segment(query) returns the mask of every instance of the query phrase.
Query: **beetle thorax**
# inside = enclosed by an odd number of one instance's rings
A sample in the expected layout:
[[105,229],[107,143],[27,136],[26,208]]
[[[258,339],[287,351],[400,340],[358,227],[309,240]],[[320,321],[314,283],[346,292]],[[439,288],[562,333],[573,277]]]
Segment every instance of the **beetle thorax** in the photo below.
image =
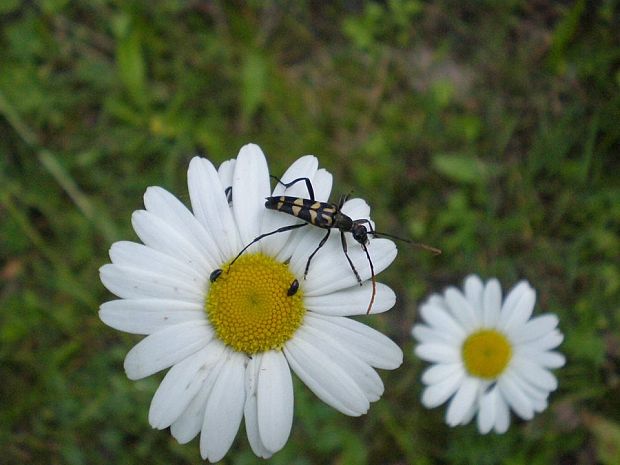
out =
[[334,227],[344,231],[352,231],[354,223],[352,219],[348,216],[339,211],[338,210],[334,216],[333,228]]

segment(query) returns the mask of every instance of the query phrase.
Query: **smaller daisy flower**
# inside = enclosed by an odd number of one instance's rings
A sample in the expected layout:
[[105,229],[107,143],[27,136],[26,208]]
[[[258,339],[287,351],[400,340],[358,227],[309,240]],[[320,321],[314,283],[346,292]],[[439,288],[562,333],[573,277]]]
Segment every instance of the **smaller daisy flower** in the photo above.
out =
[[446,289],[443,295],[434,294],[420,307],[424,323],[413,325],[412,334],[420,343],[414,351],[418,357],[434,364],[423,373],[422,380],[426,386],[421,401],[428,408],[437,407],[450,399],[445,421],[451,426],[468,424],[476,414],[479,432],[485,434],[492,430],[500,434],[507,431],[510,421],[509,409],[526,421],[546,408],[548,395],[557,388],[557,380],[550,370],[565,365],[564,355],[552,350],[562,342],[564,335],[557,329],[558,319],[555,314],[544,314],[530,319],[536,300],[535,290],[526,281],[522,281],[513,288],[502,303],[502,293],[498,279],[491,279],[485,285],[478,276],[470,275],[464,282],[464,293],[453,287]]

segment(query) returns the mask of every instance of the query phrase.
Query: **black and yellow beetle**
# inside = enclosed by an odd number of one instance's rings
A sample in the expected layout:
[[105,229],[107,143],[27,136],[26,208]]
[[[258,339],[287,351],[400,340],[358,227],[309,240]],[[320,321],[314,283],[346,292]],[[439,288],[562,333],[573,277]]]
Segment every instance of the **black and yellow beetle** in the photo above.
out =
[[[287,188],[301,181],[305,182],[311,199],[287,196],[266,197],[265,208],[291,215],[305,222],[282,227],[270,232],[259,235],[243,248],[231,262],[229,267],[251,246],[262,239],[275,234],[300,228],[308,225],[312,225],[326,230],[326,234],[321,240],[316,248],[309,256],[304,271],[304,280],[307,276],[312,259],[327,241],[333,229],[340,230],[342,248],[346,258],[359,284],[362,285],[362,281],[352,261],[349,257],[345,233],[350,232],[356,242],[360,244],[367,257],[371,272],[372,294],[366,314],[370,313],[376,294],[376,283],[374,269],[367,247],[369,241],[368,236],[379,237],[387,237],[411,243],[411,241],[388,234],[375,231],[368,219],[352,219],[341,211],[344,204],[348,198],[348,195],[341,198],[338,204],[316,201],[313,188],[309,178],[298,178],[286,183],[273,176],[280,183]],[[289,291],[288,296],[292,295],[298,290],[298,284],[296,280]],[[218,269],[211,274],[211,282],[215,281],[222,271]],[[422,244],[415,244],[437,253],[442,253],[438,249]]]

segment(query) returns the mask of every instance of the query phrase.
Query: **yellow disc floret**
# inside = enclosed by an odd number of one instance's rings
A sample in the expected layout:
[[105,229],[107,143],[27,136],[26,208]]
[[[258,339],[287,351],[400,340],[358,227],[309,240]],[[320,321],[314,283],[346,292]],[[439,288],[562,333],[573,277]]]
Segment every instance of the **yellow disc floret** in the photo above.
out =
[[211,285],[206,300],[206,313],[219,339],[236,350],[250,354],[281,348],[284,343],[291,338],[302,322],[305,311],[303,304],[302,291],[294,286],[296,278],[290,271],[287,265],[263,254],[246,254],[237,259],[231,267],[227,264],[222,266],[223,271]]
[[504,334],[494,329],[483,329],[469,335],[465,340],[461,349],[465,366],[470,375],[489,380],[494,380],[504,371],[511,359],[512,355],[512,347],[509,341]]

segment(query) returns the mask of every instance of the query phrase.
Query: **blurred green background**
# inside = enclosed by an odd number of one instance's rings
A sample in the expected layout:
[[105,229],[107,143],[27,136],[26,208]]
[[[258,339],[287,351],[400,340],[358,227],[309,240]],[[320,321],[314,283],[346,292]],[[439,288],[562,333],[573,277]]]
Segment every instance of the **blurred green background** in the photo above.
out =
[[[153,431],[147,423],[148,406],[162,374],[137,382],[127,381],[122,366],[124,355],[139,339],[108,328],[97,319],[98,304],[112,298],[99,282],[98,271],[113,240],[137,239],[130,226],[130,212],[142,207],[142,194],[148,185],[161,185],[187,202],[186,171],[190,157],[199,152],[218,164],[252,141],[262,145],[273,173],[281,173],[298,156],[312,152],[335,177],[334,196],[351,190],[369,201],[379,228],[442,248],[441,257],[402,245],[395,264],[379,278],[398,291],[398,305],[388,314],[362,319],[390,335],[404,348],[405,362],[398,371],[381,373],[387,392],[362,418],[349,418],[329,408],[297,382],[294,429],[286,447],[269,461],[274,464],[620,464],[620,8],[617,1],[423,1],[413,0],[308,2],[123,1],[3,0],[0,11],[0,464],[201,464],[197,441],[180,447],[167,431]],[[557,372],[561,388],[551,395],[551,406],[529,423],[515,421],[506,435],[479,437],[475,425],[451,429],[443,424],[444,407],[429,411],[420,405],[422,363],[413,357],[409,331],[416,318],[417,304],[428,294],[458,283],[470,272],[499,277],[505,289],[525,277],[538,291],[537,311],[558,313],[568,365]],[[256,464],[242,429],[224,464]]]

